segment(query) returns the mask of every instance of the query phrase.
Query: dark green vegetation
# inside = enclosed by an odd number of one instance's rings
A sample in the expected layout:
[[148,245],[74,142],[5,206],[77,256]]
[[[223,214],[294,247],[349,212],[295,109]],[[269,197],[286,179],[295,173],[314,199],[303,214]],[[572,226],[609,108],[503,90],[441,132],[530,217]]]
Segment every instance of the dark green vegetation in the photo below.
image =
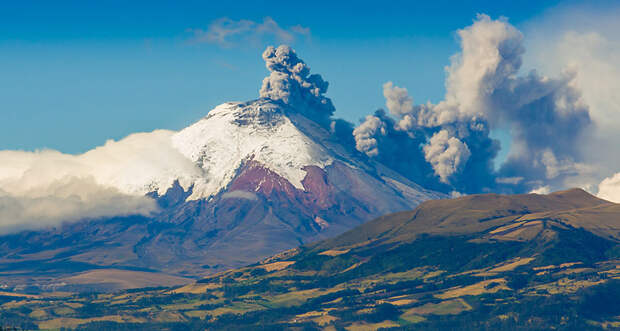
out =
[[424,203],[414,211],[388,215],[365,224],[336,238],[288,251],[251,266],[230,270],[182,287],[135,290],[108,294],[59,295],[55,297],[0,296],[0,325],[52,329],[63,327],[93,330],[165,329],[169,330],[206,329],[315,330],[436,329],[565,329],[572,330],[620,328],[620,206],[600,200],[580,190],[572,190],[548,195],[522,195],[514,196],[482,195]]

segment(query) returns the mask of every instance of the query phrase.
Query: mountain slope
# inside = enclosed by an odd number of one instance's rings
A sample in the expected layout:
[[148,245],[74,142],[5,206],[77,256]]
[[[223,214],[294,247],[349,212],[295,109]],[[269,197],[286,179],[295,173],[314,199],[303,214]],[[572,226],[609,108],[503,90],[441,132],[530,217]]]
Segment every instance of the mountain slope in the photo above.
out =
[[[331,248],[359,242],[361,238],[372,238],[372,240],[403,241],[411,241],[421,234],[467,234],[481,232],[511,223],[518,224],[526,220],[533,220],[545,218],[549,219],[573,213],[584,216],[577,219],[591,232],[595,227],[590,225],[585,214],[590,207],[603,213],[608,209],[615,210],[616,205],[595,197],[580,189],[567,190],[546,195],[527,194],[510,196],[493,194],[473,195],[450,200],[436,200],[423,203],[414,210],[380,217],[336,238],[323,242],[321,248]],[[614,219],[602,217],[596,225],[604,227],[607,221],[617,225]],[[614,235],[617,240],[617,235],[612,230],[609,234]],[[478,220],[472,223],[472,219]]]
[[[442,196],[423,189],[381,166],[345,153],[345,148],[332,141],[328,132],[321,128],[314,128],[315,137],[310,137],[297,128],[285,113],[284,106],[266,99],[244,104],[227,104],[194,125],[178,133],[178,143],[184,142],[180,149],[204,169],[204,175],[191,182],[180,179],[162,195],[150,193],[160,204],[162,211],[153,217],[125,217],[72,223],[50,230],[25,232],[4,237],[0,246],[6,254],[0,258],[0,268],[14,270],[19,263],[43,264],[63,275],[62,268],[52,266],[59,263],[80,265],[67,269],[66,274],[95,268],[113,268],[163,271],[168,274],[194,276],[250,263],[280,251],[340,233],[381,214],[410,208],[427,199]],[[19,277],[10,284],[34,283],[33,278]],[[23,273],[33,276],[41,275],[34,269],[23,268]],[[320,140],[314,138],[320,134],[325,135]]]
[[242,104],[229,103],[221,105],[210,111],[207,117],[177,133],[172,139],[175,147],[204,170],[204,179],[193,183],[193,192],[189,199],[209,198],[218,193],[231,182],[244,161],[252,160],[279,175],[298,189],[304,189],[301,182],[305,176],[305,172],[302,168],[306,166],[315,166],[323,168],[333,162],[333,157],[323,148],[301,132],[282,111],[278,104],[264,100]]
[[[323,96],[327,87],[317,77],[298,70],[305,65],[289,47],[279,47],[275,58],[265,57],[271,73],[261,91],[261,98],[243,103],[225,103],[210,111],[204,118],[176,133],[152,133],[173,161],[163,160],[160,168],[150,157],[128,170],[116,165],[105,173],[104,183],[125,194],[150,196],[158,203],[159,210],[152,215],[91,219],[36,231],[27,231],[0,237],[0,273],[8,287],[41,283],[41,288],[70,281],[76,272],[89,272],[103,268],[160,273],[156,278],[163,279],[167,276],[198,277],[229,268],[249,264],[283,250],[339,234],[375,217],[388,213],[411,209],[427,199],[443,198],[443,194],[427,190],[360,153],[338,131],[338,121],[331,118],[331,101]],[[128,282],[117,282],[119,288]]]
[[[52,299],[11,296],[0,315],[0,320],[24,318],[31,326],[52,327],[64,322],[89,330],[134,328],[225,329],[237,328],[250,329],[422,329],[496,330],[541,329],[610,329],[620,325],[620,306],[616,298],[620,293],[620,206],[594,197],[581,190],[570,190],[546,195],[475,195],[457,199],[425,202],[413,211],[387,215],[364,224],[335,238],[283,252],[253,265],[216,274],[186,286],[98,295],[96,299],[74,296]],[[58,309],[66,304],[82,306],[67,313]],[[35,309],[46,313],[28,317],[24,314]],[[121,316],[111,323],[110,316]]]
[[[310,120],[298,114],[294,123],[287,115],[287,107],[268,100],[259,100],[243,104],[227,104],[217,108],[202,120],[180,132],[174,138],[180,149],[201,166],[205,171],[207,180],[203,183],[193,183],[185,202],[163,214],[158,220],[175,225],[142,242],[136,249],[145,256],[153,257],[144,266],[164,265],[167,271],[187,272],[188,268],[180,270],[168,265],[169,261],[190,257],[195,260],[194,270],[204,267],[217,269],[254,262],[260,257],[307,242],[334,235],[351,228],[370,218],[390,211],[407,209],[426,199],[441,195],[427,191],[380,166],[358,159],[331,139],[328,131],[320,127],[312,128],[313,137],[299,129],[296,123],[305,122],[308,127]],[[213,184],[209,176],[221,180]],[[178,242],[185,242],[181,248]]]

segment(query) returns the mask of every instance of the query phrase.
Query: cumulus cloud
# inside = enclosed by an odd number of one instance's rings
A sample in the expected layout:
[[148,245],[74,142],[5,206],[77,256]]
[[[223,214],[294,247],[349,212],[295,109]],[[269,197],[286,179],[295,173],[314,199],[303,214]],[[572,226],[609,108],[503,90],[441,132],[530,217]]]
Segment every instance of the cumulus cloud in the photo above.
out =
[[187,30],[193,34],[192,42],[216,44],[222,47],[231,47],[250,42],[255,43],[261,42],[265,39],[271,39],[279,42],[290,43],[294,42],[297,38],[310,35],[309,28],[298,25],[287,27],[281,27],[275,20],[270,17],[265,17],[261,23],[250,20],[235,20],[225,17],[216,20],[211,23],[206,30],[197,28]]
[[331,122],[331,117],[335,109],[330,99],[324,96],[327,91],[329,84],[319,74],[310,74],[310,68],[300,59],[292,48],[286,45],[282,45],[276,48],[269,46],[264,52],[262,56],[270,73],[263,81],[260,91],[260,97],[282,102],[288,105],[293,109],[318,122],[327,125]]
[[605,179],[599,184],[598,189],[598,196],[603,199],[617,203],[620,203],[620,173],[617,173],[612,176]]
[[533,194],[537,194],[544,195],[551,193],[551,188],[548,186],[540,186],[530,191],[529,193]]
[[50,150],[32,152],[18,151],[0,151],[0,232],[44,227],[77,220],[102,217],[132,215],[149,215],[157,210],[156,202],[144,194],[155,191],[162,195],[178,179],[181,185],[187,188],[193,180],[201,175],[201,170],[172,146],[171,139],[172,131],[160,130],[149,133],[137,133],[118,141],[110,140],[103,145],[81,155],[72,155]]
[[[424,161],[431,164],[437,179],[443,183],[450,183],[454,189],[467,193],[494,190],[517,192],[532,190],[544,181],[555,187],[562,186],[570,176],[581,176],[592,170],[579,147],[592,128],[588,107],[575,85],[575,72],[566,70],[552,78],[532,71],[524,75],[520,74],[525,48],[523,34],[503,18],[495,20],[485,15],[479,15],[472,25],[458,31],[461,50],[450,59],[451,63],[446,69],[446,94],[444,100],[436,104],[430,103],[415,105],[405,88],[395,86],[390,81],[383,86],[386,106],[396,121],[394,130],[407,133],[408,138],[421,144],[421,148],[406,151],[395,146],[384,146],[376,130],[359,130],[366,135],[357,135],[358,149],[371,157],[380,155],[382,149],[392,150],[397,149],[397,153],[424,153]],[[512,138],[512,147],[507,160],[497,172],[491,164],[499,149],[499,143],[490,137],[490,132],[497,129],[508,130]],[[360,127],[365,128],[373,127],[372,118],[368,118]],[[412,166],[417,172],[421,166]]]
[[158,209],[155,201],[145,196],[137,196],[124,194],[114,188],[101,186],[92,178],[66,177],[54,182],[19,193],[0,190],[0,234],[24,230],[35,229],[51,226],[57,226],[65,222],[71,222],[86,219],[92,219],[104,217],[135,215],[150,215]]

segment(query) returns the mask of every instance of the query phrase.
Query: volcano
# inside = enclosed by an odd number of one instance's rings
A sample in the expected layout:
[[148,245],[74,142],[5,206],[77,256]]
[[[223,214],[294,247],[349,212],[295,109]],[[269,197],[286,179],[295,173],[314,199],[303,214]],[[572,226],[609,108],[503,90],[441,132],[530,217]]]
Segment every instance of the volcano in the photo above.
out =
[[268,47],[263,56],[271,73],[263,82],[259,98],[248,102],[229,102],[216,107],[203,118],[186,128],[165,137],[165,142],[194,165],[193,171],[171,168],[158,172],[146,171],[138,176],[123,172],[111,176],[111,182],[119,191],[149,196],[157,202],[158,212],[148,216],[130,216],[87,219],[40,230],[20,232],[0,237],[0,273],[6,286],[38,285],[40,289],[111,289],[174,284],[223,270],[248,264],[287,249],[340,234],[366,221],[384,214],[412,209],[425,200],[443,198],[443,194],[425,189],[355,150],[350,128],[344,122],[332,118],[334,108],[330,99],[324,96],[328,85],[318,74],[309,75],[309,69],[288,46]]

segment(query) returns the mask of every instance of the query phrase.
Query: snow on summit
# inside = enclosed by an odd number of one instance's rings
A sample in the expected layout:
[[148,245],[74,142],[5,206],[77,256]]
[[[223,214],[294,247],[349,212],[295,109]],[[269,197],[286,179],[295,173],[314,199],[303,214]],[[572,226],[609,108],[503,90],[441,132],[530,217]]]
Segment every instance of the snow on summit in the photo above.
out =
[[173,146],[204,170],[204,177],[195,182],[190,199],[207,198],[220,192],[234,177],[244,161],[254,160],[286,179],[298,189],[303,189],[301,182],[305,176],[304,166],[313,165],[322,168],[333,161],[325,149],[314,142],[300,131],[283,113],[279,105],[267,100],[259,100],[245,104],[226,103],[215,108],[205,118],[175,134],[172,138]]

